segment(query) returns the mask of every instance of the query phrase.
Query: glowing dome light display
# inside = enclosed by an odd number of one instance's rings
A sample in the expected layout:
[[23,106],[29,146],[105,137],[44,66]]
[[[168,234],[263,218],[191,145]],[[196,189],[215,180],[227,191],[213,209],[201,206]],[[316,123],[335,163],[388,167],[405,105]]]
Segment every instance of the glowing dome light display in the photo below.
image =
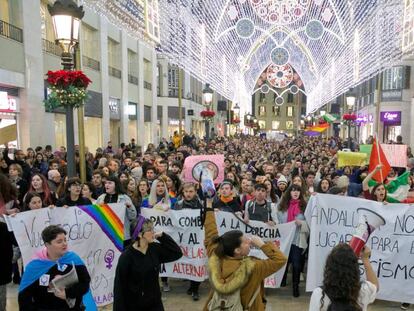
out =
[[[212,87],[229,99],[237,100],[238,93],[252,94],[260,76],[269,65],[280,66],[288,65],[299,75],[308,96],[307,105],[308,112],[312,111],[336,97],[351,87],[371,77],[380,71],[397,63],[404,55],[413,53],[414,40],[409,37],[410,32],[403,30],[409,19],[413,19],[412,5],[404,5],[413,1],[389,0],[286,0],[282,1],[260,0],[163,0],[154,5],[158,0],[85,0],[85,4],[98,10],[104,6],[108,9],[99,11],[114,20],[120,19],[132,35],[137,34],[137,24],[143,21],[135,17],[137,4],[159,9],[159,52],[203,81],[210,83]],[[287,81],[279,81],[277,76],[282,74],[283,70],[272,73],[275,83],[287,83]],[[249,105],[249,96],[244,96],[248,102],[240,104]],[[283,72],[282,80],[288,77]]]

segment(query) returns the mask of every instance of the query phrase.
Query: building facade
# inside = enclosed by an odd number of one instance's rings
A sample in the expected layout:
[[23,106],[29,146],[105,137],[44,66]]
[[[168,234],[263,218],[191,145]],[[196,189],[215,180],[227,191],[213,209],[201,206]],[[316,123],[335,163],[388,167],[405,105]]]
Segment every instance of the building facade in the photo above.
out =
[[[81,64],[81,68],[92,81],[84,108],[85,143],[92,152],[98,147],[105,146],[109,140],[116,146],[133,138],[144,148],[149,143],[157,143],[162,137],[167,138],[178,128],[178,112],[176,68],[158,55],[150,40],[139,40],[128,35],[126,30],[112,24],[104,17],[86,8],[81,28],[78,60]],[[45,78],[47,71],[61,69],[60,49],[55,43],[52,21],[46,5],[54,2],[45,0],[29,1],[17,0],[0,0],[0,102],[0,135],[2,139],[22,148],[50,144],[55,148],[66,145],[66,125],[63,110],[46,111],[43,102],[49,92]],[[183,72],[183,129],[200,135],[204,135],[204,127],[200,115],[202,109],[202,83]],[[75,112],[75,140],[77,141],[77,121]],[[215,94],[215,101],[221,99],[221,95]],[[217,118],[218,125],[223,120]]]

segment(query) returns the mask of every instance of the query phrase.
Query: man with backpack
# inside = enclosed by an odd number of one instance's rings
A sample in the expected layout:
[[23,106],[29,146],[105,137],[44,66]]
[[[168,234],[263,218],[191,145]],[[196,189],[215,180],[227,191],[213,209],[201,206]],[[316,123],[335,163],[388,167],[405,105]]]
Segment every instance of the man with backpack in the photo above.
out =
[[260,221],[272,226],[276,224],[274,220],[276,217],[272,216],[271,202],[266,200],[267,194],[267,190],[265,185],[261,183],[255,185],[254,190],[255,188],[254,195],[254,199],[248,201],[246,204],[244,216],[244,220],[247,224],[251,220]]
[[[221,236],[218,236],[216,221],[211,199],[207,199],[207,207],[205,211],[205,245],[207,250],[209,271],[210,273],[209,278],[212,289],[204,311],[243,311],[247,310],[252,311],[265,311],[264,286],[264,279],[282,268],[286,264],[287,259],[277,246],[271,243],[264,243],[261,238],[256,236],[248,237],[238,230],[229,231]],[[251,245],[261,249],[269,259],[260,259],[248,256],[249,254]]]

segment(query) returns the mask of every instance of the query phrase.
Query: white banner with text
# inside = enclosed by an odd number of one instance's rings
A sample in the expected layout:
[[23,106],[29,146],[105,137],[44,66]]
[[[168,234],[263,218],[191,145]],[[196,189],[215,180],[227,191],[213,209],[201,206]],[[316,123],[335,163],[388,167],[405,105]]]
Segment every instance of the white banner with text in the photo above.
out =
[[[407,204],[384,204],[363,199],[332,195],[319,194],[311,197],[306,210],[305,216],[310,228],[309,257],[306,290],[311,292],[317,287],[322,285],[324,265],[327,257],[333,247],[340,243],[349,243],[358,225],[360,216],[358,211],[371,211],[381,216],[385,221],[385,225],[381,226],[373,232],[367,243],[372,251],[370,262],[379,279],[380,288],[377,298],[390,301],[414,303],[414,244],[414,207]],[[361,263],[361,275],[363,278],[364,270]]]

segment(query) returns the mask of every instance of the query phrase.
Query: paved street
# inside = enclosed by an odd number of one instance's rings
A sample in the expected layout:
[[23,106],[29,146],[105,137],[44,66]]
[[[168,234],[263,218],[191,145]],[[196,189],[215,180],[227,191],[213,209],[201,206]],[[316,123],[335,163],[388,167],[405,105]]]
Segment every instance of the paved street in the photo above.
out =
[[[164,305],[166,311],[199,311],[203,308],[208,291],[208,282],[203,283],[200,289],[201,299],[197,302],[193,302],[190,296],[186,295],[187,282],[179,280],[173,280],[170,282],[172,291],[165,294]],[[306,294],[296,299],[291,296],[291,288],[284,288],[282,289],[268,290],[268,300],[270,303],[271,308],[267,310],[300,311],[307,310],[310,297],[310,294]],[[400,310],[400,304],[393,302],[378,301],[367,309],[370,311]],[[17,311],[18,309],[16,301],[17,291],[17,286],[14,285],[9,287],[7,311]],[[109,306],[101,309],[103,311],[109,311],[113,309]]]

